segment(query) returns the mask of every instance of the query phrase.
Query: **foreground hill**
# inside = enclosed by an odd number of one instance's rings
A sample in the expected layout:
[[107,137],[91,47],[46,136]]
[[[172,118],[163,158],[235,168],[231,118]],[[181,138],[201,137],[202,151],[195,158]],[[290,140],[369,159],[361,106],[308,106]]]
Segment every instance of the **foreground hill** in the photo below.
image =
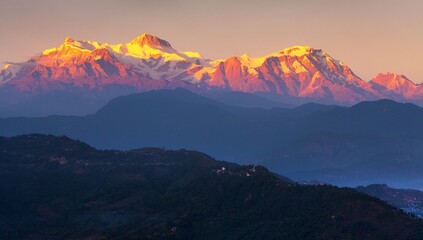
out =
[[400,211],[377,199],[351,189],[326,186],[302,186],[281,180],[260,166],[243,166],[215,160],[202,153],[183,150],[171,151],[154,148],[125,151],[99,151],[83,143],[66,138],[42,135],[27,135],[13,138],[0,138],[0,238],[5,239],[241,239],[423,239],[423,222]]
[[[145,33],[126,43],[114,44],[77,40],[67,37],[60,46],[42,51],[40,55],[31,57],[28,61],[20,63],[8,63],[0,71],[0,116],[39,116],[47,114],[86,114],[114,97],[136,92],[160,89],[186,88],[201,94],[211,94],[230,91],[258,94],[286,103],[297,105],[310,101],[328,104],[352,105],[362,101],[368,101],[386,98],[404,102],[423,104],[423,85],[415,83],[400,74],[380,74],[369,82],[362,80],[344,63],[335,59],[322,50],[306,46],[295,46],[257,58],[246,55],[234,56],[221,60],[210,60],[202,57],[199,53],[178,51],[167,41],[150,34]],[[44,104],[48,104],[51,108],[43,108]],[[79,104],[85,100],[88,104]]]
[[172,149],[186,148],[199,150],[220,158],[240,163],[257,163],[267,165],[271,170],[298,180],[318,180],[334,184],[353,186],[382,182],[396,187],[423,189],[423,125],[423,109],[411,104],[402,104],[387,100],[361,103],[349,108],[310,104],[291,109],[260,109],[229,106],[182,89],[153,91],[116,98],[96,113],[82,117],[53,116],[42,118],[10,118],[0,119],[0,135],[7,136],[32,133],[44,133],[69,136],[87,142],[95,147],[107,149],[127,149],[143,146],[164,147]]

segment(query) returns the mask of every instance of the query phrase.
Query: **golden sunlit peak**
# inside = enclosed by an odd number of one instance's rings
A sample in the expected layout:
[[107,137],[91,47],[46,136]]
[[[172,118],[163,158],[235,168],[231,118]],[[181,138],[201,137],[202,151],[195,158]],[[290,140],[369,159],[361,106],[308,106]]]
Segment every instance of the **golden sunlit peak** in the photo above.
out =
[[171,48],[171,47],[170,43],[162,39],[161,39],[154,35],[152,35],[148,33],[143,33],[143,34],[137,37],[133,40],[132,39],[131,44],[143,46],[146,45],[152,47],[167,48]]
[[10,66],[11,68],[11,64],[5,64],[1,70],[5,70],[9,68]]
[[200,53],[196,52],[192,52],[188,51],[189,52],[184,52],[182,53],[191,58],[203,58]]
[[243,64],[252,67],[257,67],[261,65],[262,65],[266,58],[265,57],[257,58],[253,58],[247,54],[244,54],[239,57],[239,58]]
[[293,56],[301,56],[309,54],[316,50],[316,51],[320,51],[322,50],[315,49],[309,46],[292,46],[294,47],[287,48],[281,51],[280,54],[284,55]]
[[64,41],[64,43],[74,43],[75,41],[75,40],[68,36],[67,36]]

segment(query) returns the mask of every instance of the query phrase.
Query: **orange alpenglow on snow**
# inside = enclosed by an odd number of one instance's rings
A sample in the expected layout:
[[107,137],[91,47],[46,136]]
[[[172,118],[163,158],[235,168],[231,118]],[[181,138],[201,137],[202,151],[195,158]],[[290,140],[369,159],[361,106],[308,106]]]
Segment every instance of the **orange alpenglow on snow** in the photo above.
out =
[[130,44],[142,46],[141,47],[146,45],[150,47],[163,48],[172,48],[170,44],[170,43],[155,36],[147,33],[145,33],[132,40]]
[[400,74],[392,73],[379,73],[376,77],[372,79],[370,83],[374,84],[376,88],[377,87],[381,89],[381,91],[389,92],[397,94],[399,98],[414,99],[420,99],[423,95],[423,84],[417,84],[413,82],[405,76]]
[[298,98],[331,103],[352,104],[365,100],[373,100],[383,98],[392,98],[402,100],[423,100],[422,86],[415,84],[402,75],[390,74],[381,74],[369,82],[363,81],[345,64],[333,58],[322,50],[306,46],[296,46],[261,57],[255,58],[245,55],[231,57],[225,60],[212,61],[204,58],[197,52],[180,52],[173,48],[170,43],[153,35],[145,33],[127,43],[115,44],[101,43],[93,41],[80,41],[67,37],[60,47],[48,49],[24,63],[9,63],[0,71],[0,86],[14,87],[20,91],[47,91],[71,86],[79,88],[100,89],[110,85],[120,85],[133,87],[139,90],[145,90],[174,87],[184,87],[200,91],[216,89],[222,89],[252,93],[270,94],[286,98]]

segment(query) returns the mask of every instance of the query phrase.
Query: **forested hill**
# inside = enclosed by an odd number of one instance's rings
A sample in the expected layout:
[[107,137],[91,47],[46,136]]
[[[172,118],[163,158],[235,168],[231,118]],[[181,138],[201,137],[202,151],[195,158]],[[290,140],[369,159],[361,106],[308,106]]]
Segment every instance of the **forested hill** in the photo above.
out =
[[0,139],[0,239],[215,239],[412,239],[423,239],[423,225],[422,221],[390,206],[379,200],[351,189],[326,186],[303,186],[281,180],[261,166],[245,166],[219,161],[199,152],[183,150],[169,151],[163,149],[149,148],[127,151],[99,151],[81,142],[62,137],[43,135],[27,135]]

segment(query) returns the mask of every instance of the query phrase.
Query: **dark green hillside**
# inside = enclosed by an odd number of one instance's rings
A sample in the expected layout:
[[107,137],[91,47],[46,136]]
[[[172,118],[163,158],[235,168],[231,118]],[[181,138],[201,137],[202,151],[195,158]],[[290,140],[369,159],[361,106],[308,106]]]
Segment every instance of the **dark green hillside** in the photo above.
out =
[[83,143],[66,138],[42,135],[26,135],[21,137],[0,138],[0,239],[214,239],[423,239],[423,224],[421,220],[407,215],[379,200],[351,189],[326,186],[301,186],[281,180],[261,166],[244,166],[215,160],[203,153],[183,150],[173,151],[151,148],[128,151],[99,151]]

